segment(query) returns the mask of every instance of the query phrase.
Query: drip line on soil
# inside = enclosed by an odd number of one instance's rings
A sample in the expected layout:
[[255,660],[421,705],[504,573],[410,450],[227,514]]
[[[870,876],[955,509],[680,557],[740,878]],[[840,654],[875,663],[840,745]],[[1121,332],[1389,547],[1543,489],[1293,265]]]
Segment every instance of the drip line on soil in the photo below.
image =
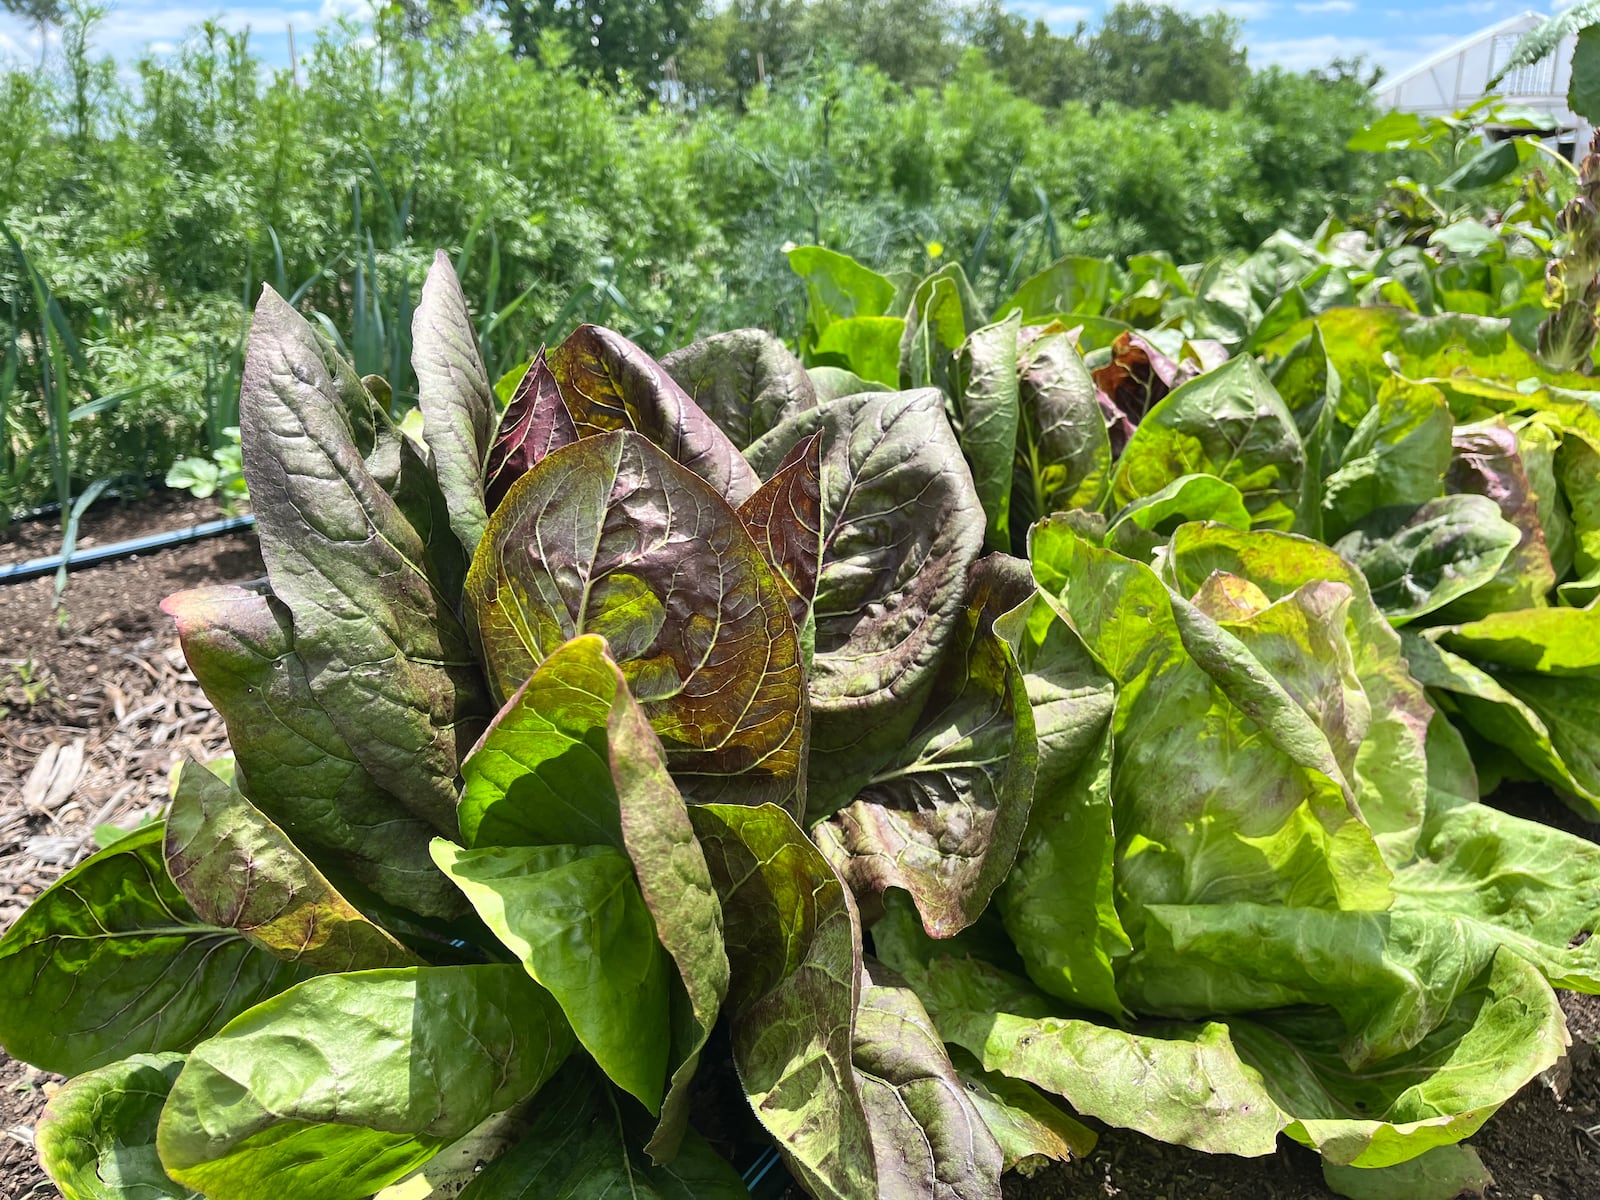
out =
[[20,582],[53,573],[64,566],[70,571],[143,553],[184,545],[207,538],[253,527],[256,521],[253,514],[227,518],[75,552],[69,556],[58,554],[34,559],[0,568],[0,585]]

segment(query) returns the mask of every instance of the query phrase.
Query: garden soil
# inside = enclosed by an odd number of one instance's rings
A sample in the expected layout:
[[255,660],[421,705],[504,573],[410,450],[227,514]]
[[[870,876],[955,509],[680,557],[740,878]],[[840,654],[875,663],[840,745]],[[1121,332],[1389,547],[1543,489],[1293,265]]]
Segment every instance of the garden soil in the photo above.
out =
[[[73,573],[61,607],[53,608],[53,582],[48,578],[0,587],[0,932],[9,926],[35,894],[95,848],[93,829],[102,824],[130,827],[161,809],[173,767],[189,754],[208,757],[226,749],[226,731],[185,666],[160,600],[175,590],[205,583],[245,581],[263,573],[252,535],[244,532]],[[1534,1082],[1493,1118],[1473,1141],[1497,1181],[1489,1200],[1600,1200],[1600,1142],[1583,1131],[1600,1125],[1600,998],[1562,994],[1574,1043],[1561,1079]],[[1097,1149],[1084,1160],[1005,1180],[1005,1200],[1330,1200],[1315,1155],[1282,1139],[1278,1153],[1266,1159],[1211,1157],[1162,1144],[1126,1131],[1101,1129]],[[0,1056],[0,1200],[50,1200],[59,1194],[38,1168],[30,1141],[37,1116],[60,1079]],[[88,547],[220,517],[214,504],[160,492],[136,504],[106,505],[86,515],[79,544]],[[1600,840],[1600,827],[1586,825],[1542,792],[1525,790],[1494,800],[1510,810]],[[47,522],[33,522],[0,532],[0,565],[55,553],[59,536]]]

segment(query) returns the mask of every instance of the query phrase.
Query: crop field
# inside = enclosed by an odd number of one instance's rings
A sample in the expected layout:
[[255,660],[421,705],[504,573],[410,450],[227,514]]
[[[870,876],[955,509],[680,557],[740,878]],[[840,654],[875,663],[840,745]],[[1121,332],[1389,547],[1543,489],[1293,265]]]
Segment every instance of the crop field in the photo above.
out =
[[[944,76],[865,52],[746,79],[706,51],[660,87],[552,36],[397,7],[268,78],[240,38],[210,27],[130,85],[87,49],[94,13],[72,9],[64,77],[6,75],[15,175],[0,184],[0,454],[8,516],[0,549],[0,1196],[103,1200],[502,1200],[623,1196],[679,1200],[1587,1199],[1600,1191],[1600,152],[1566,162],[1527,112],[1490,101],[1449,119],[1373,111],[1357,63],[1306,76],[1228,68],[1229,89],[1156,107],[1104,64],[1169,35],[1231,64],[1226,21],[1125,5],[1073,39],[1033,31],[1030,52],[1101,65],[1082,96],[1016,74],[1017,27],[948,27]],[[1251,145],[1153,201],[1079,112],[1181,156],[1229,122]],[[1288,136],[1295,96],[1323,125]],[[1591,19],[1580,4],[1524,47]]]

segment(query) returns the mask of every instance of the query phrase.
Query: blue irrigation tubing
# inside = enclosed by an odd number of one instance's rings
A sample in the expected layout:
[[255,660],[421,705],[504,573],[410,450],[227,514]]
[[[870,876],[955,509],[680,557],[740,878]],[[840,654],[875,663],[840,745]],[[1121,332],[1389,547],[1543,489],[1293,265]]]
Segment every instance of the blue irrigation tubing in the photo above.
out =
[[134,555],[183,545],[199,540],[253,527],[256,521],[253,514],[218,520],[75,552],[66,560],[59,554],[0,567],[0,585],[19,582],[54,573],[65,563],[67,570],[71,571]]
[[775,1148],[768,1147],[763,1153],[742,1175],[747,1188],[752,1192],[779,1162],[781,1158]]

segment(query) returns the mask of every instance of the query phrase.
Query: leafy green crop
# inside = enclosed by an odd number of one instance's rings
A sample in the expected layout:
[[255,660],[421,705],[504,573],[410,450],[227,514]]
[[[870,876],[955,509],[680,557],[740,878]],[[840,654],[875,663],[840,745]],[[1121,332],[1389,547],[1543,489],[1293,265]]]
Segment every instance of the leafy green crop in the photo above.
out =
[[1600,427],[1588,373],[1543,371],[1514,318],[1353,305],[1411,287],[1405,255],[1384,266],[1333,232],[1201,269],[1066,258],[985,314],[958,266],[903,284],[814,246],[792,253],[812,304],[801,361],[760,331],[722,333],[655,361],[616,332],[589,326],[491,382],[452,267],[441,255],[420,297],[412,338],[421,438],[391,422],[381,379],[363,378],[279,296],[262,296],[246,357],[239,425],[268,577],[253,587],[200,587],[167,600],[193,670],[227,722],[238,768],[232,784],[189,762],[164,822],[132,833],[71,872],[0,938],[0,1046],[74,1079],[51,1101],[38,1146],[66,1196],[344,1199],[456,1193],[480,1200],[624,1187],[663,1198],[749,1195],[741,1170],[770,1148],[818,1200],[998,1197],[1005,1169],[1087,1153],[1094,1139],[1065,1109],[1203,1150],[1262,1156],[1284,1135],[1317,1149],[1345,1192],[1439,1196],[1480,1168],[1460,1142],[1566,1049],[1554,986],[1599,992],[1600,849],[1479,803],[1479,773],[1532,773],[1599,816]]

